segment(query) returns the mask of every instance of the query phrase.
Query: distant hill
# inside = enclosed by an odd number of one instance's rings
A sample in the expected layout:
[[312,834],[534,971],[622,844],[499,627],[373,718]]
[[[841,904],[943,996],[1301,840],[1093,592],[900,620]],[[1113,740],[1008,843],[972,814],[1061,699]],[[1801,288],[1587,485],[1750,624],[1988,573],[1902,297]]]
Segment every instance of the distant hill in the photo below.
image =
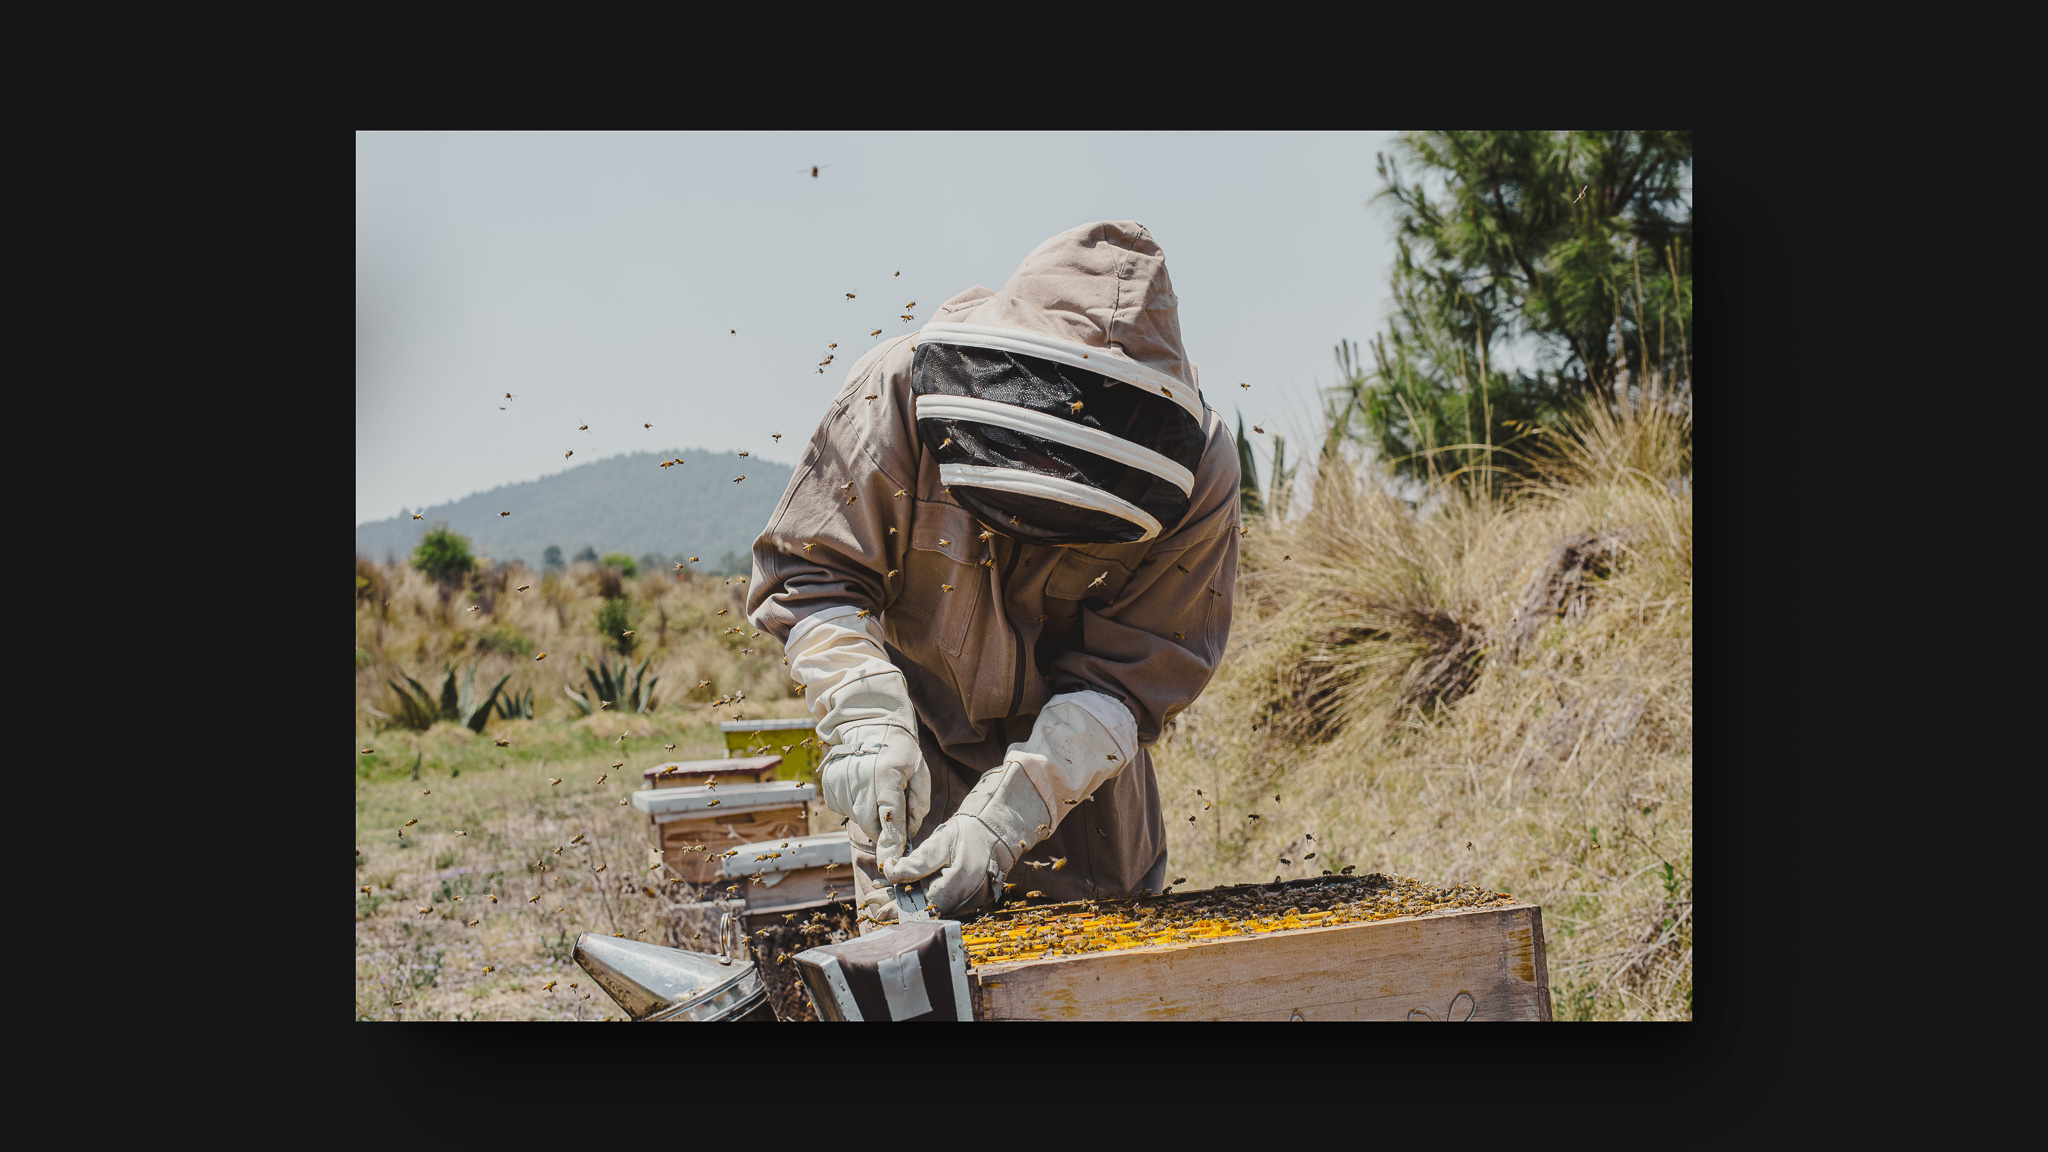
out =
[[[498,488],[420,511],[423,518],[415,521],[408,515],[356,526],[356,553],[376,561],[407,558],[427,527],[441,520],[470,539],[475,552],[498,561],[520,560],[537,568],[548,545],[558,545],[567,559],[588,545],[601,553],[701,555],[698,571],[713,571],[727,551],[746,557],[794,472],[790,467],[728,452],[671,450],[658,453],[636,453],[595,461],[549,477]],[[686,463],[667,469],[659,468],[660,461],[679,458]]]

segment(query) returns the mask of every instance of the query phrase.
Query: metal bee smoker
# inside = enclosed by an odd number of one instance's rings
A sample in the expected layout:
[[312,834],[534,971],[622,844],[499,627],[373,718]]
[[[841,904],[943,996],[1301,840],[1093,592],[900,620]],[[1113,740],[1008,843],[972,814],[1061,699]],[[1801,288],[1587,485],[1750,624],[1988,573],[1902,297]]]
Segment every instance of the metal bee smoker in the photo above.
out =
[[761,975],[752,961],[734,958],[733,953],[746,954],[740,942],[727,940],[739,932],[738,918],[729,916],[719,921],[719,955],[710,954],[588,933],[580,934],[573,953],[577,962],[633,1020],[645,1022],[712,1021],[746,1021],[771,1022],[775,1019]]
[[857,939],[796,953],[793,958],[821,1019],[832,1021],[973,1020],[973,1011],[968,989],[966,951],[962,942],[960,921],[919,920],[900,923]]

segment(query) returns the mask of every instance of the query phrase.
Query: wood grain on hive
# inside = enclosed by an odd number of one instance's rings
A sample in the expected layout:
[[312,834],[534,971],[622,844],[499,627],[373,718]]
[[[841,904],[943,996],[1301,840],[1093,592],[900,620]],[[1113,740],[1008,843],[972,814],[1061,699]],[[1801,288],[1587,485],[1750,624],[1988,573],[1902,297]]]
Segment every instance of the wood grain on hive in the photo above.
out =
[[977,1020],[1383,1020],[1420,1021],[1551,1020],[1551,1008],[1540,907],[1519,905],[1265,933],[1261,935],[990,964],[970,974]]

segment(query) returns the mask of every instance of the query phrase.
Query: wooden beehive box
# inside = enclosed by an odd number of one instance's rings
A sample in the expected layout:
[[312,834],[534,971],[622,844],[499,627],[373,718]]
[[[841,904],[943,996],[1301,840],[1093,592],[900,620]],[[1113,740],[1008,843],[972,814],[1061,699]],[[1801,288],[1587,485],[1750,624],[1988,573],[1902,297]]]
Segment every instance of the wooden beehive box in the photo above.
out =
[[851,903],[853,898],[852,847],[846,832],[841,831],[814,835],[782,837],[741,846],[737,854],[722,861],[722,876],[745,882],[741,892],[751,927],[755,916],[814,908],[830,903]]
[[701,785],[713,781],[720,785],[763,782],[775,779],[783,758],[779,756],[753,756],[741,758],[667,762],[645,770],[642,774],[649,788],[662,788]]
[[1540,907],[1526,904],[1271,932],[1260,935],[992,964],[973,970],[970,980],[976,1020],[1494,1020],[1551,1020],[1551,1008]]
[[652,845],[672,872],[693,885],[704,885],[721,878],[723,859],[685,850],[688,846],[705,845],[722,852],[725,848],[775,838],[801,836],[808,832],[808,802],[816,798],[817,786],[800,781],[765,781],[761,782],[652,788],[633,792],[631,805],[649,816]]

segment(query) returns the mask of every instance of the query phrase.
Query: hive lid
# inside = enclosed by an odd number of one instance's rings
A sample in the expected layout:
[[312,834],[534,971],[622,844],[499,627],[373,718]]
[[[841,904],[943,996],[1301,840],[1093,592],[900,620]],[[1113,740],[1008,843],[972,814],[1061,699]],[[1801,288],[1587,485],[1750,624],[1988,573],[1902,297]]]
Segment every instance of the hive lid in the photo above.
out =
[[723,759],[667,762],[643,771],[642,776],[650,781],[673,770],[673,774],[691,776],[757,776],[760,772],[779,765],[783,757],[775,755]]
[[713,955],[585,932],[578,937],[573,954],[577,962],[633,1019],[640,1020],[661,1011],[703,1000],[716,999],[732,985],[745,982],[754,969],[752,963],[728,961]]
[[720,723],[721,733],[742,732],[810,730],[815,728],[815,722],[809,718],[785,718],[783,719],[769,719],[726,721]]
[[850,867],[852,854],[850,841],[845,831],[805,836],[779,838],[738,846],[722,865],[723,876],[736,877],[834,865]]
[[769,808],[798,805],[818,797],[816,785],[801,781],[769,781],[756,783],[736,783],[714,787],[699,785],[637,790],[631,796],[632,807],[653,817],[659,822],[686,816],[729,815]]

